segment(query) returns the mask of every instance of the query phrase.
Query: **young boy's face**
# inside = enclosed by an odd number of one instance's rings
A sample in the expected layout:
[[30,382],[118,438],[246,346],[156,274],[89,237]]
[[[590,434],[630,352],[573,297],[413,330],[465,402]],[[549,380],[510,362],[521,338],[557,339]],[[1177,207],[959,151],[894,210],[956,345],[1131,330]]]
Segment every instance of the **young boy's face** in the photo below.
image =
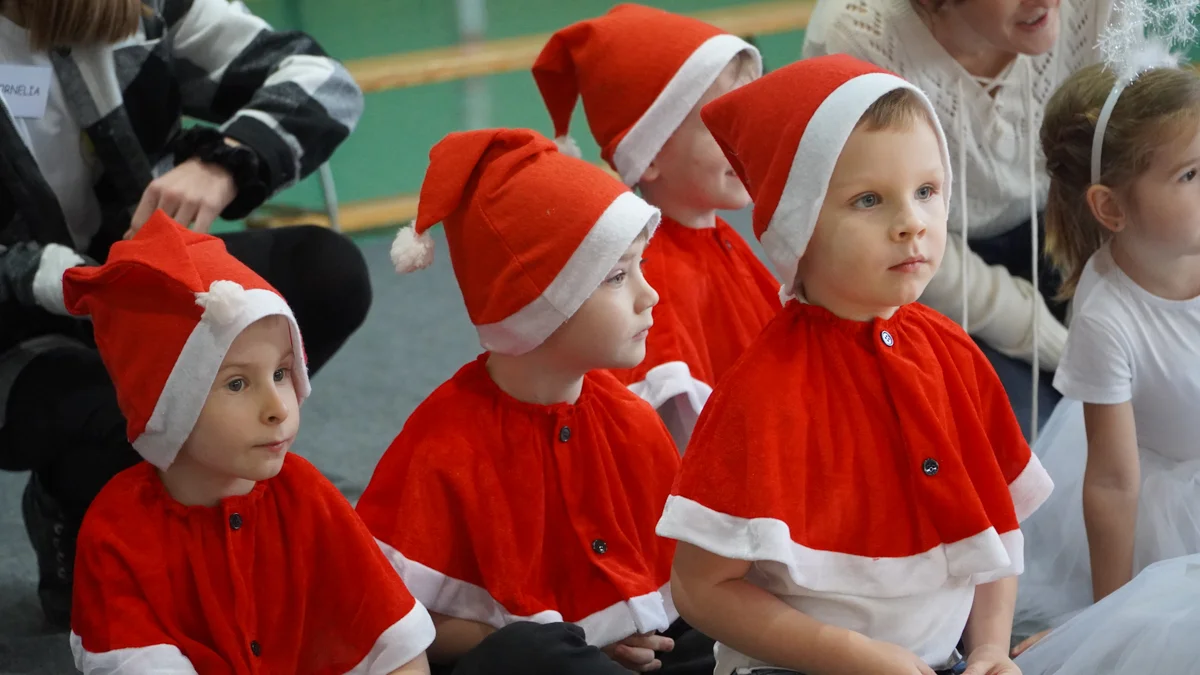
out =
[[740,60],[734,59],[722,72],[681,124],[667,141],[643,177],[642,185],[653,184],[648,190],[665,206],[680,204],[694,209],[715,210],[734,210],[743,208],[750,203],[750,196],[712,135],[701,120],[700,111],[704,105],[742,84],[739,80]]
[[233,342],[219,370],[198,420],[181,452],[189,454],[192,461],[203,466],[217,476],[255,481],[269,479],[278,473],[297,433],[299,424],[299,405],[292,374],[295,363],[289,322],[284,316],[270,316],[251,324]]
[[843,317],[865,320],[875,316],[888,317],[897,307],[917,300],[940,265],[945,248],[947,212],[943,194],[945,179],[938,136],[924,117],[874,131],[860,125],[850,136],[836,163],[811,241],[799,266],[798,280],[806,299]]
[[647,238],[639,236],[598,288],[584,303],[577,312],[546,340],[544,347],[554,352],[558,360],[566,366],[584,372],[597,369],[621,369],[636,366],[645,358],[647,334],[652,324],[652,308],[658,303],[658,295],[643,277],[641,266]]

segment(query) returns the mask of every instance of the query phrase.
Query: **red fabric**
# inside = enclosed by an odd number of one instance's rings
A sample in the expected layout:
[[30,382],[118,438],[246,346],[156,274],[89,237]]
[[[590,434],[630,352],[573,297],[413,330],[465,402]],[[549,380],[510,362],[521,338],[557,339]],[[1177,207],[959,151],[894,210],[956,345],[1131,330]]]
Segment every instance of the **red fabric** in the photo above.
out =
[[133,440],[141,436],[183,347],[205,311],[196,304],[196,294],[208,291],[213,281],[226,280],[240,284],[244,289],[263,289],[278,293],[264,280],[228,253],[222,240],[216,237],[191,231],[170,219],[163,211],[156,211],[132,240],[114,243],[103,267],[74,267],[64,272],[64,295],[67,308],[74,315],[90,315],[94,328],[95,340],[107,369],[114,381],[121,410],[126,415],[128,439]]
[[[769,518],[787,523],[793,542],[807,548],[873,558],[911,556],[976,535],[993,526],[1000,535],[1019,528],[1009,487],[1032,459],[997,375],[970,338],[954,323],[923,305],[904,305],[891,319],[864,323],[841,320],[823,308],[790,301],[718,387],[701,415],[673,492],[715,511],[742,519]],[[935,476],[925,475],[922,465],[931,458],[940,466]],[[882,332],[887,330],[895,346],[885,345]]]
[[863,74],[887,71],[848,55],[838,54],[806,59],[771,72],[708,103],[701,111],[701,117],[746,187],[754,202],[753,224],[756,237],[761,239],[769,224],[784,192],[798,146],[813,115],[829,95],[848,81]]
[[533,65],[533,75],[552,118],[557,136],[566,136],[578,96],[582,97],[584,109],[592,134],[601,148],[602,157],[611,164],[617,146],[625,135],[650,107],[691,54],[709,39],[725,32],[703,21],[636,4],[620,4],[604,15],[576,23],[553,34]]
[[[486,372],[486,354],[460,370],[418,407],[382,458],[356,509],[374,535],[406,557],[447,577],[481,587],[510,614],[523,617],[556,610],[567,622],[576,622],[617,603],[658,591],[669,579],[674,543],[656,536],[654,531],[679,463],[677,450],[656,413],[605,372],[588,374],[577,403],[542,406],[519,402],[501,391]],[[453,604],[439,606],[451,593],[425,598],[415,583],[409,585],[431,611],[470,619],[482,608]],[[592,548],[594,540],[604,541],[608,551],[600,555]]]
[[[277,477],[259,483],[249,495],[227,499],[215,508],[185,507],[170,498],[152,466],[144,462],[114,477],[91,505],[79,535],[72,626],[87,651],[94,653],[164,644],[176,645],[200,673],[251,673],[342,674],[363,660],[381,634],[417,605],[345,498],[303,458],[290,454]],[[233,530],[229,519],[238,513],[241,528]],[[252,655],[251,640],[260,644],[261,656]]]
[[[422,185],[415,228],[419,234],[440,222],[444,223],[452,263],[473,325],[486,325],[504,320],[539,297],[558,275],[609,206],[628,189],[617,180],[584,161],[559,153],[554,143],[535,132],[522,129],[492,129],[449,134],[431,149],[429,166]],[[553,199],[542,199],[545,208],[536,208],[530,196],[553,194]]]
[[744,239],[723,220],[718,217],[716,229],[694,230],[665,217],[645,253],[644,276],[661,298],[653,313],[654,325],[648,337],[646,358],[637,367],[613,372],[626,385],[644,380],[649,370],[665,363],[680,361],[687,365],[693,378],[713,387],[780,310],[779,290],[781,285],[759,260]]

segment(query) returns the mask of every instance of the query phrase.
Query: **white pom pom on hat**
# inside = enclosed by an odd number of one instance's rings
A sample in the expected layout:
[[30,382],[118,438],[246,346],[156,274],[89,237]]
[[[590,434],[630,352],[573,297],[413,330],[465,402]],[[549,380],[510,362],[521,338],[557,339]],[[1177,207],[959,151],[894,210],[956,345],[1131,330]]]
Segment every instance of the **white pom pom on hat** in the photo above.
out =
[[196,304],[205,309],[200,320],[209,321],[218,325],[228,325],[234,322],[246,307],[248,302],[245,288],[236,282],[225,280],[216,280],[211,283],[208,291],[196,293]]
[[428,231],[417,235],[415,223],[411,223],[398,231],[391,247],[390,256],[396,272],[401,275],[406,274],[429,267],[434,259],[434,242]]
[[582,159],[582,152],[580,147],[577,143],[574,138],[568,135],[562,135],[555,138],[554,141],[560,153],[575,158]]

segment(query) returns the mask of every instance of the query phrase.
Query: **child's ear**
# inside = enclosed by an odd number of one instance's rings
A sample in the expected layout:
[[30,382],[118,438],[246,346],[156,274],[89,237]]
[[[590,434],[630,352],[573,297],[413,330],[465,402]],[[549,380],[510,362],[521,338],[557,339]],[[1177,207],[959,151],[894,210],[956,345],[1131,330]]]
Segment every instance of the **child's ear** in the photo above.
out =
[[661,171],[657,164],[657,159],[654,159],[649,165],[638,182],[639,185],[657,180],[661,175]]
[[1093,215],[1102,226],[1114,233],[1119,232],[1124,229],[1126,222],[1126,216],[1116,193],[1111,187],[1093,183],[1086,192],[1086,200]]

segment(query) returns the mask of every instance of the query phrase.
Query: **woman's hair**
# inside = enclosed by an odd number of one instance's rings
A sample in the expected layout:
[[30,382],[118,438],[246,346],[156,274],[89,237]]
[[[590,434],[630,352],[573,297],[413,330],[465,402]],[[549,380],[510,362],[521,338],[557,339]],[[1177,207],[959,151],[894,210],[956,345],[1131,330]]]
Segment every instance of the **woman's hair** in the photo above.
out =
[[6,10],[13,9],[18,22],[29,31],[31,48],[41,51],[61,47],[69,47],[113,43],[134,34],[145,11],[142,0],[0,0],[0,5]]
[[[1065,300],[1073,296],[1086,261],[1106,240],[1109,234],[1092,213],[1086,195],[1090,185],[1093,136],[1100,112],[1115,83],[1115,75],[1099,63],[1074,72],[1047,102],[1040,137],[1050,181],[1049,195],[1045,213],[1047,254],[1064,277],[1058,296]],[[1158,68],[1143,73],[1121,92],[1105,129],[1101,157],[1100,183],[1121,193],[1148,168],[1156,150],[1187,132],[1195,130],[1200,117],[1200,76],[1190,68]]]

